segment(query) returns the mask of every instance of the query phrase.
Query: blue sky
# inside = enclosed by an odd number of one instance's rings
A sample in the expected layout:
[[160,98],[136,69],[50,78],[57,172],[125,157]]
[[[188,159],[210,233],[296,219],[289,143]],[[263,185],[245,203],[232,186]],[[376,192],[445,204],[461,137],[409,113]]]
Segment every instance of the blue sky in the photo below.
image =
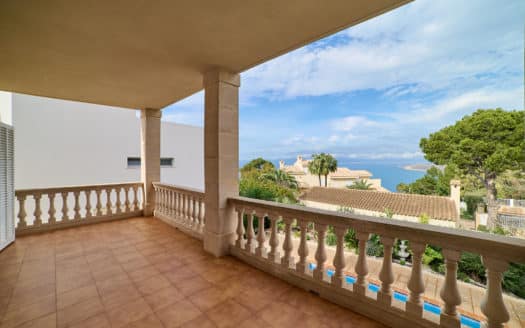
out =
[[[524,109],[524,31],[525,1],[444,1],[418,0],[409,4],[246,71],[241,75],[240,104],[240,159],[244,160],[262,156],[269,159],[294,158],[298,153],[307,155],[317,152],[329,152],[342,159],[422,161],[423,157],[418,146],[420,138],[447,125],[480,108]],[[203,92],[164,108],[163,120],[199,126],[203,125]]]

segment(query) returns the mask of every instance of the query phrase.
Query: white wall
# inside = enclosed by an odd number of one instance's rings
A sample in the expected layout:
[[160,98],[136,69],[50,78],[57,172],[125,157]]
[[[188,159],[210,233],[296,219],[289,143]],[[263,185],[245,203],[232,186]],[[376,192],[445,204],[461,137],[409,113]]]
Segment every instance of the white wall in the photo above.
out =
[[0,91],[0,122],[5,124],[12,125],[12,93],[8,92]]
[[[127,168],[127,157],[140,157],[140,122],[134,110],[17,94],[13,94],[13,119],[15,130],[15,189],[140,181],[140,168]],[[204,189],[203,150],[203,128],[163,122],[161,134],[161,157],[174,157],[174,168],[162,168],[161,173],[162,182],[200,189]]]

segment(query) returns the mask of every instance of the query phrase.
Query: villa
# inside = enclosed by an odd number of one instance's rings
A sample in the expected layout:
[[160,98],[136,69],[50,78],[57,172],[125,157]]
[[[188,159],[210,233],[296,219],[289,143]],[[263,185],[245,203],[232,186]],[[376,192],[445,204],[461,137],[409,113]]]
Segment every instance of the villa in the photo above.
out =
[[[239,197],[239,92],[242,72],[305,45],[404,5],[406,0],[263,1],[83,1],[5,1],[0,3],[0,91],[98,104],[101,113],[112,105],[140,115],[140,138],[135,141],[140,150],[140,181],[92,181],[88,184],[38,186],[16,189],[15,161],[17,124],[12,119],[12,104],[0,107],[0,327],[24,327],[376,327],[453,328],[486,326],[492,328],[523,326],[524,302],[502,292],[502,277],[511,263],[525,264],[525,240],[356,213],[346,213]],[[204,89],[204,154],[192,164],[198,168],[204,162],[204,190],[168,184],[161,175],[161,159],[163,155],[161,137],[163,108]],[[481,255],[488,285],[474,288],[458,281],[458,264],[463,251]],[[423,259],[427,244],[440,247],[444,262],[445,275],[430,275],[424,270]],[[395,263],[392,256],[396,240],[407,240],[410,250],[409,266]],[[383,248],[384,258],[368,258],[365,248],[372,234],[378,235]],[[94,161],[96,170],[107,170],[106,148],[100,151],[85,151]],[[358,246],[355,252],[346,251],[345,233],[354,230]],[[89,177],[89,171],[83,166],[70,166],[67,173]],[[40,154],[59,161],[51,146]],[[118,116],[108,121],[116,131],[122,127]],[[345,186],[350,177],[338,180],[336,174],[331,184]],[[332,246],[325,245],[328,230],[335,235]],[[139,157],[134,147],[125,156]],[[89,133],[82,128],[68,135]],[[36,115],[31,122],[36,126],[41,124]],[[199,138],[190,133],[180,139]],[[72,144],[82,152],[83,144]],[[419,206],[413,199],[406,205]],[[355,178],[370,177],[363,172]],[[129,163],[138,167],[138,159]]]
[[[335,172],[331,172],[328,176],[327,186],[334,188],[345,188],[351,185],[357,181],[364,181],[371,185],[371,189],[382,191],[386,191],[386,189],[381,186],[381,179],[372,179],[372,173],[366,170],[353,170],[343,167],[338,167]],[[308,167],[308,163],[312,160],[306,160],[300,154],[292,165],[286,165],[282,159],[279,163],[279,169],[284,171],[291,175],[295,178],[302,189],[310,188],[319,185],[319,177],[309,172]]]

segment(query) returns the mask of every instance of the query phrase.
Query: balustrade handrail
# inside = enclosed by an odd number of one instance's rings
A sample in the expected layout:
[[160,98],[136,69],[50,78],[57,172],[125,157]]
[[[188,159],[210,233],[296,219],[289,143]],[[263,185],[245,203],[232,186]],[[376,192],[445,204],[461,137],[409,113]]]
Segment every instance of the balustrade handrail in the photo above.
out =
[[196,196],[200,197],[202,199],[204,198],[205,194],[203,190],[196,189],[194,188],[186,187],[170,184],[158,182],[154,182],[152,186],[159,188],[165,188],[173,190],[175,190],[178,192]]
[[15,190],[15,196],[17,197],[26,195],[39,194],[59,193],[64,192],[71,192],[83,190],[91,190],[113,188],[129,186],[135,186],[142,185],[142,182],[127,182],[125,183],[110,183],[106,184],[86,185],[65,186],[57,187],[35,188],[23,189],[19,189]]
[[298,218],[336,227],[350,227],[360,231],[379,234],[385,236],[444,247],[451,250],[471,252],[517,263],[525,263],[525,240],[497,235],[437,226],[350,213],[343,213],[294,205],[273,202],[242,197],[230,197],[229,201],[231,205],[246,210],[264,210],[270,214],[291,218]]

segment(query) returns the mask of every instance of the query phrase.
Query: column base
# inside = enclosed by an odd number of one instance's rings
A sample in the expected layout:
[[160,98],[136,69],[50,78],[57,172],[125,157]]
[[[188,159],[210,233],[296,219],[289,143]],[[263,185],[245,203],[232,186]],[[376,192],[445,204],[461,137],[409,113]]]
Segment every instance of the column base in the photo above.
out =
[[440,324],[442,327],[449,328],[460,328],[461,326],[460,319],[458,315],[453,316],[445,314],[442,313],[440,316]]
[[378,291],[377,296],[377,301],[383,305],[383,306],[390,307],[392,303],[392,295],[390,294],[386,294],[381,291]]
[[209,253],[217,257],[221,257],[229,254],[229,247],[234,243],[235,233],[223,234],[217,234],[212,232],[204,231],[204,250]]

